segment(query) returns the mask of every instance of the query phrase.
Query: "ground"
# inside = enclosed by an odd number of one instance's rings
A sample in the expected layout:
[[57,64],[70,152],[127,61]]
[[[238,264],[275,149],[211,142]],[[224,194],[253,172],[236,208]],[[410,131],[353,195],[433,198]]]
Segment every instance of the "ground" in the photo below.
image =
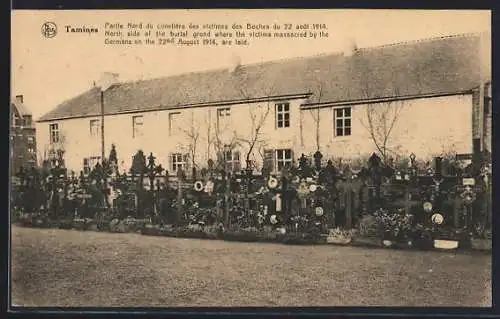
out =
[[426,252],[334,246],[295,246],[261,243],[238,243],[219,241],[142,236],[138,234],[117,234],[66,230],[21,228],[12,226],[12,304],[27,306],[125,306],[129,307],[180,306],[491,306],[491,256],[475,253]]

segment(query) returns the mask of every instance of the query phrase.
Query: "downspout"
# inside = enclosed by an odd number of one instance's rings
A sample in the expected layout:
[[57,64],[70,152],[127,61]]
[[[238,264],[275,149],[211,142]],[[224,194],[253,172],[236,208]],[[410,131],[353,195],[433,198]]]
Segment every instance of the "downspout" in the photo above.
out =
[[485,76],[484,75],[485,72],[483,63],[485,62],[483,57],[485,52],[484,51],[484,37],[485,37],[482,33],[480,36],[480,40],[479,47],[480,45],[479,55],[479,59],[480,63],[479,68],[480,68],[479,89],[479,101],[478,105],[479,105],[478,115],[479,121],[478,120],[479,127],[478,125],[480,144],[480,151],[482,152],[484,149],[484,134],[485,136],[484,124],[485,120],[484,115],[484,102],[485,98],[484,81]]
[[102,89],[100,93],[101,111],[101,163],[103,163],[105,158],[105,147],[104,128],[104,92]]

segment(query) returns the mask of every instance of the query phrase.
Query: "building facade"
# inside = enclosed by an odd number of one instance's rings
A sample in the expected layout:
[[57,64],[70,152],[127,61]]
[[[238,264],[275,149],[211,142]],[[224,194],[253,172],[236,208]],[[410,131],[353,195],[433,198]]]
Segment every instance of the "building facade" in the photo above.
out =
[[113,143],[116,147],[121,171],[129,171],[133,156],[139,149],[155,155],[159,163],[173,175],[178,168],[205,167],[208,159],[224,161],[227,167],[236,170],[245,167],[248,158],[259,170],[265,166],[272,170],[278,170],[287,163],[296,162],[302,153],[310,156],[318,149],[325,155],[324,159],[337,158],[348,159],[365,157],[376,151],[386,157],[406,157],[412,152],[422,159],[445,153],[471,154],[474,140],[480,139],[483,150],[490,148],[491,105],[488,99],[490,66],[483,55],[484,35],[461,35],[355,50],[351,53],[333,54],[248,65],[237,65],[233,68],[186,74],[144,81],[106,84],[96,87],[60,105],[39,119],[37,134],[41,152],[64,150],[65,165],[69,170],[79,171],[92,166],[102,158],[102,127],[104,127],[104,154],[108,155]]
[[32,114],[29,109],[25,106],[23,95],[18,95],[10,102],[10,147],[11,169],[11,173],[15,174],[19,171],[21,167],[25,168],[29,168],[37,165],[36,146],[36,133],[35,124],[32,118]]

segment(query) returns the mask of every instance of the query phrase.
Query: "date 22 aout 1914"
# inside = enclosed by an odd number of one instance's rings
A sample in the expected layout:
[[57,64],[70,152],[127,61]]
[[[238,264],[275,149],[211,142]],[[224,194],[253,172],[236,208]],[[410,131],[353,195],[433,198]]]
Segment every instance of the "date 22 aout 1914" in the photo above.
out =
[[293,24],[283,24],[284,29],[286,30],[290,30],[294,29],[299,30],[310,30],[308,29],[317,30],[326,30],[327,28],[326,24],[309,24],[305,23],[307,24],[297,24],[296,23],[295,28]]

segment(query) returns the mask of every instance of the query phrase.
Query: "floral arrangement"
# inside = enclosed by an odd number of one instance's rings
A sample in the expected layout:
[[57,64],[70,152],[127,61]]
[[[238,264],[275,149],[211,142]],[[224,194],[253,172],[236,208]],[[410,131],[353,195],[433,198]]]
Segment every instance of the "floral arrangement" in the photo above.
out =
[[404,212],[403,210],[399,210],[395,212],[391,212],[386,209],[380,208],[374,214],[378,226],[382,234],[391,238],[408,238],[412,230],[413,216]]
[[332,237],[342,239],[347,238],[351,238],[352,236],[352,231],[348,230],[345,230],[339,227],[334,228],[336,229],[331,229],[329,232],[329,236]]

